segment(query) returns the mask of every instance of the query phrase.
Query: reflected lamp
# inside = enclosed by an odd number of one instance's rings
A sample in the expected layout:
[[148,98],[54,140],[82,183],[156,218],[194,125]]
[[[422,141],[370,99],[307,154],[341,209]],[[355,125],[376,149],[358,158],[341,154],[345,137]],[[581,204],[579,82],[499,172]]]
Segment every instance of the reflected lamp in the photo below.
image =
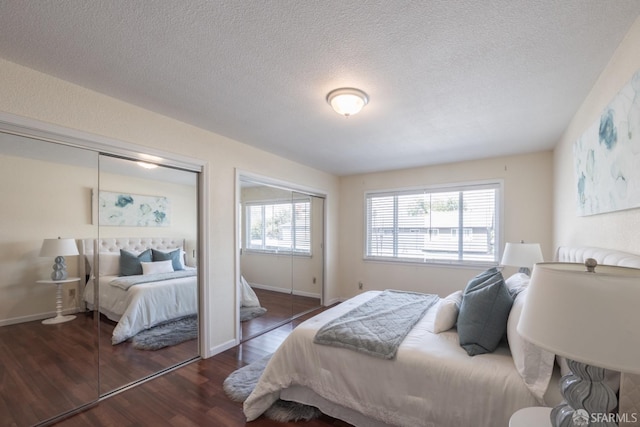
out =
[[59,237],[56,239],[44,239],[40,252],[40,257],[55,257],[55,262],[53,266],[53,271],[51,275],[51,280],[63,280],[67,279],[68,275],[66,267],[66,263],[65,256],[72,256],[79,255],[77,245],[74,239],[68,238],[63,239]]

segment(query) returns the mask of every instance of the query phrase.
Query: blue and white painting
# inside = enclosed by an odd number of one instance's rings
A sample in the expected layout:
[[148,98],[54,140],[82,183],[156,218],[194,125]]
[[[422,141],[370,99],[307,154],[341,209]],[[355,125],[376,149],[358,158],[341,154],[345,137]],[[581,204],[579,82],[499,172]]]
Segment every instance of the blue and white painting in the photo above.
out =
[[166,197],[138,195],[132,194],[100,191],[99,196],[99,224],[106,226],[161,227],[170,225],[170,205],[169,201]]
[[640,207],[640,69],[603,111],[599,121],[593,124],[574,144],[575,169],[577,176],[577,214],[583,216]]

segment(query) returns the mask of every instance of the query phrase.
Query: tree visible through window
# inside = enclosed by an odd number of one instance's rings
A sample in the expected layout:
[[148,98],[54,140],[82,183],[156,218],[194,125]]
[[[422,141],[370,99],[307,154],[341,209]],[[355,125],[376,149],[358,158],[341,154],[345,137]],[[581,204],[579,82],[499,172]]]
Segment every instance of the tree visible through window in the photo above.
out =
[[280,253],[291,253],[310,254],[310,199],[263,203],[252,202],[245,205],[247,231],[246,236],[245,248],[252,250]]
[[366,231],[365,258],[432,262],[497,262],[496,240],[499,221],[498,208],[501,184],[493,183],[446,188],[366,193]]

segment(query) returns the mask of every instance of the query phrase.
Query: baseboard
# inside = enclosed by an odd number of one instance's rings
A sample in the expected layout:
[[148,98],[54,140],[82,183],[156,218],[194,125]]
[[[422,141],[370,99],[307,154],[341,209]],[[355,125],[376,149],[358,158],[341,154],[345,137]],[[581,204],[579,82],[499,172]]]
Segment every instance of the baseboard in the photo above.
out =
[[210,347],[209,350],[207,357],[208,358],[225,351],[236,346],[238,343],[236,339],[233,339],[213,347]]
[[335,298],[330,300],[329,300],[324,303],[324,306],[331,306],[331,305],[344,302],[347,299],[343,298]]
[[[55,310],[50,312],[40,313],[24,316],[22,316],[5,319],[0,320],[0,327],[29,322],[34,321],[43,320],[48,318],[52,318],[56,316]],[[62,314],[65,315],[75,314],[81,311],[77,308],[70,308],[62,310]]]

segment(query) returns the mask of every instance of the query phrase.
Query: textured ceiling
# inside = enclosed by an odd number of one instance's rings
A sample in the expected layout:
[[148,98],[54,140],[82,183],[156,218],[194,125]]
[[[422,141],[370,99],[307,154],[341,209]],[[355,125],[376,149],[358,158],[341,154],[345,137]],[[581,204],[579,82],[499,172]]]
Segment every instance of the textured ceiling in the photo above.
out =
[[[344,175],[551,149],[640,12],[639,0],[537,0],[311,1],[289,0],[258,1],[116,0],[0,0],[0,57],[331,173]],[[329,90],[349,85],[367,91],[371,101],[360,114],[346,119],[333,112],[324,100]]]

